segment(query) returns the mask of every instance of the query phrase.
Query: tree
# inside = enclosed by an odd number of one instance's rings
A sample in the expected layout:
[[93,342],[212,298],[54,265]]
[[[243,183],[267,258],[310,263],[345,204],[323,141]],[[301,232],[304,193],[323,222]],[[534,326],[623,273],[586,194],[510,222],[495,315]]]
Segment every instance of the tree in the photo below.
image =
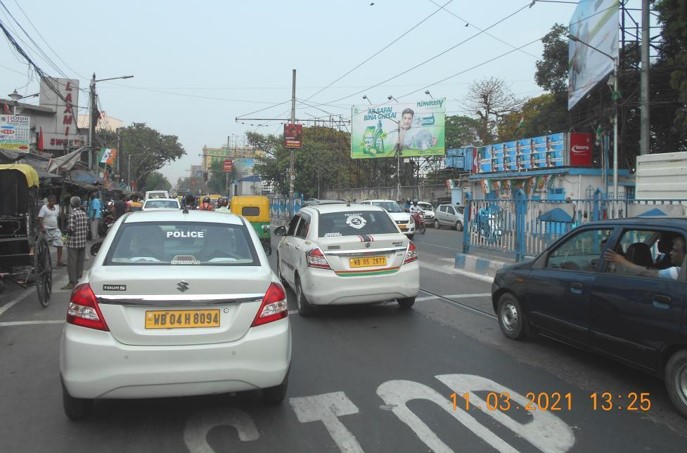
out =
[[[303,129],[302,141],[303,147],[295,151],[295,170],[294,191],[302,194],[307,198],[316,197],[323,191],[327,189],[349,186],[351,161],[350,156],[350,134],[332,128],[316,126]],[[291,151],[282,146],[283,138],[270,135],[266,136],[255,133],[248,133],[247,138],[248,143],[263,152],[263,156],[255,165],[254,172],[260,175],[262,179],[273,183],[276,192],[283,195],[289,195],[289,172]]]
[[[178,141],[177,135],[164,135],[155,130],[148,127],[143,123],[134,123],[130,126],[119,129],[119,141],[121,149],[119,150],[120,168],[122,175],[131,175],[131,180],[136,182],[136,186],[139,191],[145,190],[145,183],[148,175],[186,154],[184,148]],[[100,131],[98,138],[103,146],[116,148],[118,142],[116,132],[108,131]],[[130,161],[131,169],[127,168]]]
[[556,22],[549,33],[542,38],[543,48],[542,60],[538,60],[536,64],[535,81],[537,85],[554,94],[564,95],[567,93],[568,71],[568,47],[567,36],[568,28]]
[[673,110],[672,127],[670,131],[673,136],[673,140],[665,140],[676,148],[671,151],[677,151],[687,149],[687,11],[684,0],[656,0],[655,9],[659,14],[658,20],[663,25],[662,40],[659,49],[659,62],[657,66],[662,70],[670,74],[669,85],[675,92],[672,103],[668,107]]
[[148,175],[145,182],[145,186],[146,190],[165,190],[169,191],[172,187],[171,184],[162,173],[155,171]]
[[445,145],[446,149],[456,148],[460,148],[465,146],[474,145],[478,146],[483,144],[479,136],[480,121],[467,116],[453,115],[446,117],[445,126]]
[[466,108],[468,112],[478,114],[480,126],[478,130],[478,136],[482,143],[486,144],[491,143],[495,140],[497,125],[501,117],[517,110],[521,103],[514,96],[503,80],[491,77],[474,82],[471,86],[465,101]]
[[526,137],[530,137],[546,135],[563,131],[568,130],[568,119],[567,110],[561,106],[558,100],[558,96],[549,93],[528,99],[523,105],[521,110],[503,116],[498,126],[498,141],[509,141]]

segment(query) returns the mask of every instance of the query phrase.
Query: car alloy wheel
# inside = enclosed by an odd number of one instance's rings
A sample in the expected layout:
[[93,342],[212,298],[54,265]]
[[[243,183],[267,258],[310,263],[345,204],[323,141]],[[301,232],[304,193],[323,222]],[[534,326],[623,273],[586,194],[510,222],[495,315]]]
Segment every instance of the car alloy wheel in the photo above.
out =
[[435,229],[439,229],[440,227],[439,221],[436,219],[435,218],[433,225]]
[[455,229],[460,232],[461,231],[463,231],[463,226],[462,222],[458,221],[457,221],[455,225]]

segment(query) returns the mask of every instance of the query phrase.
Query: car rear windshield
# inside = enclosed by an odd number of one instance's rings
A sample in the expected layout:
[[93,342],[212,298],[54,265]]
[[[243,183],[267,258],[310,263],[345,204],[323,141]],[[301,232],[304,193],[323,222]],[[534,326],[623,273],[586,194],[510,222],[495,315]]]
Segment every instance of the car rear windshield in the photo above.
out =
[[380,234],[399,233],[398,229],[393,221],[386,212],[380,211],[350,211],[348,212],[342,212],[322,214],[319,219],[319,226],[318,237],[332,237],[357,235],[366,234]]
[[179,203],[171,200],[165,200],[153,199],[145,202],[145,208],[179,208]]
[[387,211],[388,212],[398,213],[399,212],[404,212],[396,202],[392,201],[374,201],[369,203],[375,206],[381,207]]
[[231,266],[259,265],[259,259],[246,225],[230,225],[218,223],[158,223],[139,223],[123,224],[117,232],[106,256],[104,265],[139,265],[143,264],[162,265],[208,265]]

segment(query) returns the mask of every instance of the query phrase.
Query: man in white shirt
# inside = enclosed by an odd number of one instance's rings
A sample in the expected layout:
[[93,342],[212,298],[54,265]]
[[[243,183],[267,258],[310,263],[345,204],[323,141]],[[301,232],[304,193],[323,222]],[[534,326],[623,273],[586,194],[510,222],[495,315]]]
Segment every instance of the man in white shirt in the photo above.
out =
[[57,251],[57,261],[56,265],[59,267],[64,267],[65,265],[62,259],[63,244],[62,237],[62,233],[59,227],[59,208],[55,206],[56,200],[56,196],[51,194],[48,198],[48,203],[42,206],[38,214],[38,221],[41,231],[45,234],[49,244],[55,247]]
[[619,266],[622,270],[639,276],[665,278],[677,281],[681,266],[686,256],[686,247],[685,240],[681,235],[673,239],[673,246],[669,254],[672,266],[662,270],[650,269],[632,263],[621,255],[612,250],[607,250],[604,254],[604,259]]

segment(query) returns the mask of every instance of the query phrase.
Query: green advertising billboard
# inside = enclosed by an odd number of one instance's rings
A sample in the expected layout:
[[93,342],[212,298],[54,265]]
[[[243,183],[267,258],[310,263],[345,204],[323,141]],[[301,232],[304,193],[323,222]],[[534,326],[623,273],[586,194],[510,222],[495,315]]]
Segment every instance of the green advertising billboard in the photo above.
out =
[[358,159],[396,157],[397,148],[401,148],[401,157],[417,157],[445,155],[445,98],[407,103],[401,103],[381,105],[353,106],[351,120],[351,159]]

